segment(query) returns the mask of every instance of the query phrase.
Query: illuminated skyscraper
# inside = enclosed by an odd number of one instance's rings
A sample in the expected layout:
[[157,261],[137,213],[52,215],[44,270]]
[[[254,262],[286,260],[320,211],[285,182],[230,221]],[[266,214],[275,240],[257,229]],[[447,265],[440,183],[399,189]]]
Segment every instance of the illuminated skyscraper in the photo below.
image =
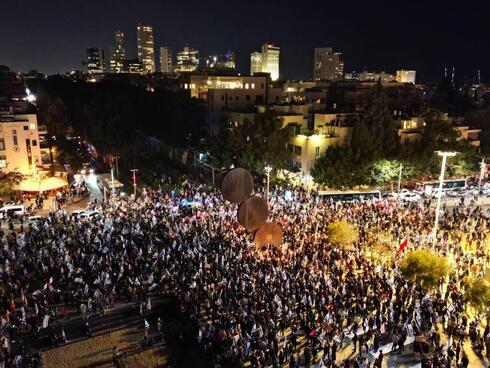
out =
[[173,59],[172,50],[168,47],[160,47],[160,72],[163,73],[172,73],[173,71]]
[[314,80],[337,80],[343,78],[344,63],[342,59],[342,54],[333,52],[332,48],[324,47],[322,48],[315,48],[314,61]]
[[262,44],[262,52],[255,52],[251,53],[251,74],[262,72],[265,73],[269,73],[273,82],[279,78],[279,67],[280,51],[280,47],[269,44]]
[[262,47],[262,72],[269,73],[273,81],[276,81],[279,77],[279,67],[280,47],[269,44],[264,44]]
[[138,60],[142,63],[144,72],[149,73],[154,73],[155,71],[154,41],[153,38],[153,27],[139,24],[137,26],[137,42]]
[[110,68],[111,72],[116,73],[120,73],[125,72],[124,67],[124,62],[126,58],[126,53],[124,41],[124,33],[120,31],[115,31],[115,45],[111,47]]
[[191,48],[186,45],[183,50],[177,53],[177,65],[175,69],[176,72],[191,72],[197,69],[199,65],[199,52],[196,50]]
[[251,53],[251,70],[250,72],[252,75],[256,73],[261,73],[262,71],[262,54],[259,52],[255,52]]
[[104,52],[102,48],[89,48],[85,51],[87,51],[87,70],[88,74],[92,74],[103,73],[104,71]]

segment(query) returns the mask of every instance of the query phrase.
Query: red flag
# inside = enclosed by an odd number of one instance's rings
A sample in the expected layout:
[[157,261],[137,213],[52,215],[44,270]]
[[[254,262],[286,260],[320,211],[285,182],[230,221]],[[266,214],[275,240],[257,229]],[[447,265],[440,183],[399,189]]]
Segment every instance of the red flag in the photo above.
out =
[[406,239],[400,244],[399,249],[399,253],[400,253],[405,249],[408,244],[408,239]]

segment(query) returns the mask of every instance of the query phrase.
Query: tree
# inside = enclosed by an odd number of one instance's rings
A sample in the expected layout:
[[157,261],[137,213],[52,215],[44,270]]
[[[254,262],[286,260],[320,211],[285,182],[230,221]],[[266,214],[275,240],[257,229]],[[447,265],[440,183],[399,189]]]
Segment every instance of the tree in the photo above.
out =
[[388,243],[384,242],[376,242],[371,244],[365,248],[365,253],[368,258],[373,262],[377,264],[389,264],[393,263],[394,259],[394,254],[393,250]]
[[282,121],[271,111],[267,111],[263,113],[257,113],[252,120],[248,119],[244,119],[243,123],[226,127],[220,140],[220,144],[215,147],[214,152],[222,164],[226,166],[232,163],[236,166],[240,166],[257,173],[264,173],[264,168],[267,164],[271,165],[274,169],[286,168],[290,156],[287,146],[291,133],[289,129],[282,126]]
[[58,135],[62,135],[71,128],[66,110],[65,105],[62,99],[58,97],[51,97],[45,93],[42,93],[38,98],[37,102],[39,123],[46,126],[47,132],[47,141],[49,150],[51,165],[53,162],[53,149],[54,137]]
[[481,143],[480,148],[481,146],[481,152],[486,155],[490,155],[490,127],[488,123],[490,120],[490,107],[485,109],[481,109],[473,111],[466,116],[466,121],[470,121],[472,125],[476,128],[482,129],[482,132],[480,136]]
[[470,305],[479,313],[485,313],[490,318],[490,277],[486,277],[481,277],[470,280],[469,285],[465,292],[464,297],[466,302]]
[[0,173],[0,197],[6,199],[11,199],[16,193],[15,188],[20,182],[23,178],[23,175],[17,172],[10,172],[8,173]]
[[425,289],[427,289],[438,285],[441,280],[449,274],[450,266],[446,258],[425,249],[421,249],[407,254],[403,259],[400,266],[400,269],[403,276]]
[[314,167],[311,172],[315,182],[323,184],[331,188],[335,188],[352,187],[363,181],[361,174],[358,167],[356,167],[356,160],[354,159],[354,155],[350,147],[346,146],[330,146],[326,151],[316,162]]
[[337,221],[329,224],[327,228],[327,233],[330,241],[334,244],[343,247],[348,247],[352,245],[359,240],[359,234],[355,226],[345,221]]
[[351,138],[350,146],[352,147],[352,151],[354,160],[358,163],[363,162],[369,162],[373,157],[375,153],[375,149],[373,139],[369,130],[364,120],[359,119],[361,118],[356,118],[355,120]]
[[399,176],[400,162],[396,160],[380,159],[368,166],[366,173],[366,178],[371,184],[380,185],[392,182],[397,181]]
[[364,123],[369,131],[371,136],[373,152],[369,152],[371,157],[378,158],[384,158],[394,154],[397,150],[399,145],[399,139],[397,136],[393,119],[388,105],[387,98],[380,81],[379,80],[374,90],[369,96],[365,112],[362,119]]

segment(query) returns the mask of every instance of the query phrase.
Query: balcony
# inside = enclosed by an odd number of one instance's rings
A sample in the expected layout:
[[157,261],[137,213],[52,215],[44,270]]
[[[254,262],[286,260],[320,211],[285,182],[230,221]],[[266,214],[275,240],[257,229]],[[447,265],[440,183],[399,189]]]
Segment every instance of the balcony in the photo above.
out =
[[47,127],[44,125],[38,125],[38,133],[41,134],[47,134]]

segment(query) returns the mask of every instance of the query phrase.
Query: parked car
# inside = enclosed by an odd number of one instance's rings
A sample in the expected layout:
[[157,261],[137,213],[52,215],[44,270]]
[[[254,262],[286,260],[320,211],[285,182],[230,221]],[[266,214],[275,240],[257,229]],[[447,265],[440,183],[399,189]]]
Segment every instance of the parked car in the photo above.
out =
[[1,208],[0,209],[0,213],[2,213],[4,217],[11,217],[22,216],[26,214],[27,212],[25,206],[21,205],[8,205]]
[[408,190],[406,191],[400,192],[399,197],[400,199],[404,201],[415,202],[421,200],[421,196],[418,194],[410,192]]
[[407,191],[399,194],[401,195],[399,196],[402,201],[413,202],[421,201],[420,200],[421,198],[419,194]]
[[457,198],[461,197],[465,197],[467,193],[467,191],[463,189],[457,189],[447,192],[447,196],[450,197]]

